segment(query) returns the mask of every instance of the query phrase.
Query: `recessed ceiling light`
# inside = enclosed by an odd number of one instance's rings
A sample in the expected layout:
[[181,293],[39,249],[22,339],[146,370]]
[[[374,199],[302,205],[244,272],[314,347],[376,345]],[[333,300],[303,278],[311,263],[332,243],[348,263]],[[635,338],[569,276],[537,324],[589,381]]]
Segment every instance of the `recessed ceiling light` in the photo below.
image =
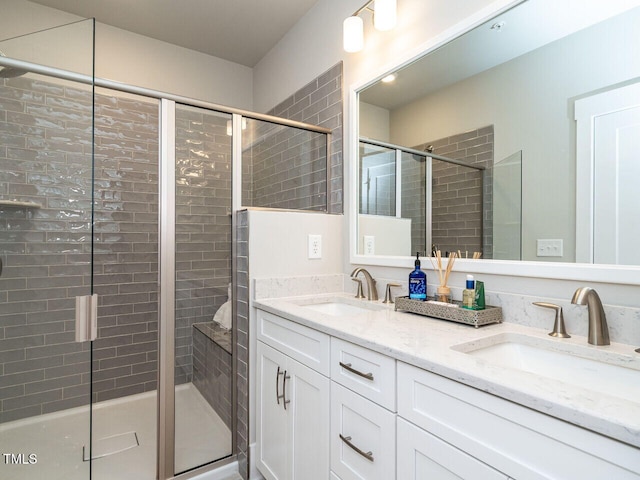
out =
[[386,83],[390,83],[396,80],[396,75],[394,74],[390,74],[381,79],[381,82]]

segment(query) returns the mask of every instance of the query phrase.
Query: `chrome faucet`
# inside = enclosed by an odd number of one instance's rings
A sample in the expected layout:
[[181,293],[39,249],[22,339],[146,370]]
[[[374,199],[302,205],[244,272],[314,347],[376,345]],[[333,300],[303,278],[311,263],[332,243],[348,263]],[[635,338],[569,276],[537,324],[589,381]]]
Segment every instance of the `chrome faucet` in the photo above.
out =
[[361,271],[364,275],[367,283],[367,296],[368,300],[377,301],[378,297],[376,286],[376,282],[367,270],[361,267],[357,267],[351,274],[351,277],[355,279]]
[[600,299],[597,293],[594,289],[587,287],[581,287],[576,290],[571,301],[572,304],[587,305],[588,313],[588,343],[594,345],[610,345],[608,326],[604,310]]

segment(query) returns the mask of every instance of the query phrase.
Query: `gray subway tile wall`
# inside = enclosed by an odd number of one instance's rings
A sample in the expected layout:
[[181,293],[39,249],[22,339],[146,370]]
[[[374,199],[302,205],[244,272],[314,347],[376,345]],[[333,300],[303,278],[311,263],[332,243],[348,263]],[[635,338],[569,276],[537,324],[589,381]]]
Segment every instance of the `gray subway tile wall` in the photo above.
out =
[[236,225],[234,233],[235,252],[233,261],[236,274],[234,305],[234,317],[235,323],[234,334],[233,357],[236,373],[233,386],[236,396],[236,412],[235,416],[236,430],[236,448],[240,474],[244,480],[249,478],[249,373],[249,301],[250,295],[248,210],[236,211]]
[[[339,62],[272,109],[267,114],[324,127],[332,131],[329,162],[329,202],[328,212],[333,213],[343,213],[343,112],[342,89],[342,62]],[[284,208],[319,209],[319,197],[325,190],[327,174],[324,168],[324,160],[318,161],[312,157],[307,160],[311,169],[303,170],[298,166],[300,149],[295,145],[280,157],[271,157],[270,163],[262,166],[260,160],[252,156],[252,175],[255,183],[260,172],[269,172],[268,168],[273,166],[274,170],[268,184],[274,186],[283,184],[284,190],[294,191],[297,199]],[[273,205],[247,204],[253,206],[275,206]],[[326,201],[322,199],[322,206],[324,209]],[[254,196],[253,201],[258,201]]]

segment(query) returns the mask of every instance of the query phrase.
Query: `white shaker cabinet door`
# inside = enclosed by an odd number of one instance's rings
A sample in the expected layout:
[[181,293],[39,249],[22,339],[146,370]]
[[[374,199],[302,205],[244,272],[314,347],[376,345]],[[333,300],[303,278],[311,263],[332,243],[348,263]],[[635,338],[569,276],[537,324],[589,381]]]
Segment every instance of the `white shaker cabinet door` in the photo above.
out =
[[292,475],[291,480],[328,480],[330,471],[329,427],[330,403],[330,379],[294,360],[290,359],[287,373],[290,377],[286,384],[284,392],[288,411],[291,423],[290,430]]
[[289,476],[288,460],[289,455],[287,411],[283,407],[283,399],[279,398],[282,394],[283,377],[288,359],[285,355],[266,345],[261,342],[257,342],[257,375],[258,387],[256,408],[257,460],[257,467],[267,480],[287,480]]
[[327,480],[329,476],[329,417],[330,403],[329,399],[330,385],[329,379],[263,343],[258,341],[257,348],[258,383],[256,428],[257,438],[257,468],[267,480]]
[[407,480],[508,480],[507,476],[503,474],[429,433],[398,417],[397,426],[397,479]]

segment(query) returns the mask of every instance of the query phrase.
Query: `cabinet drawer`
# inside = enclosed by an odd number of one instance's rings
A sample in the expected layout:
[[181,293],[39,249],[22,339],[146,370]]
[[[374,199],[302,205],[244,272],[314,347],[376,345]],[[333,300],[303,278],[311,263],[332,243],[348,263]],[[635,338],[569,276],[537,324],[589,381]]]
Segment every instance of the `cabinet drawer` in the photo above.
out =
[[607,478],[640,480],[640,457],[638,449],[503,399],[404,363],[398,361],[398,415],[406,419],[465,452],[511,477],[519,479],[592,480]]
[[462,479],[485,480],[507,480],[506,476],[429,433],[398,417],[397,424],[397,478],[404,480],[457,480]]
[[331,379],[392,411],[396,412],[396,361],[384,355],[348,342],[331,337]]
[[395,445],[396,439],[395,414],[332,381],[331,386],[331,470],[343,480],[393,480],[395,476]]
[[330,369],[330,337],[326,334],[298,324],[261,310],[257,310],[257,339],[284,353],[294,359],[328,377]]

